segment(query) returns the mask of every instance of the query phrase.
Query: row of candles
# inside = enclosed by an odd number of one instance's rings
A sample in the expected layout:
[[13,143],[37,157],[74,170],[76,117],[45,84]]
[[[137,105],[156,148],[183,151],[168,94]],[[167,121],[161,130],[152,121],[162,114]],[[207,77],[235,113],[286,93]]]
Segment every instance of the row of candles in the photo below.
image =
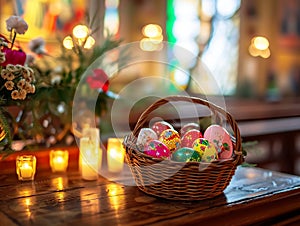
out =
[[[101,168],[102,158],[102,150],[100,147],[100,142],[99,129],[95,128],[91,128],[84,132],[84,136],[80,140],[79,153],[79,170],[83,179],[88,180],[96,180],[98,177],[98,173]],[[125,151],[122,145],[122,139],[118,138],[109,138],[107,144],[107,163],[108,171],[114,173],[119,173],[123,170],[124,160]],[[16,170],[19,180],[33,180],[36,172],[36,163],[37,161],[35,155],[22,155],[16,157]],[[51,150],[49,153],[49,161],[52,172],[66,172],[68,166],[69,156],[69,152],[66,150]]]

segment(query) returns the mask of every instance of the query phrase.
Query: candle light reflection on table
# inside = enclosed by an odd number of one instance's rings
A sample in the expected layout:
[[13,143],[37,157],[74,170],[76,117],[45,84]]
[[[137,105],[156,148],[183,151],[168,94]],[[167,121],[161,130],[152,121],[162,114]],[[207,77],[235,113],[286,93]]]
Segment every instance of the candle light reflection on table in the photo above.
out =
[[118,185],[114,184],[111,184],[107,185],[107,188],[109,200],[111,207],[113,207],[117,212],[119,208],[120,209],[122,204],[124,204],[124,190],[119,187]]
[[51,179],[51,189],[56,191],[55,193],[55,197],[57,202],[63,202],[65,199],[65,190],[68,186],[68,177],[66,176],[62,177],[56,177]]
[[66,188],[68,184],[68,178],[66,177],[55,177],[57,178],[53,178],[51,181],[51,187],[57,191],[60,191]]
[[81,203],[87,203],[88,201],[88,205],[81,205],[81,210],[82,214],[96,214],[100,212],[101,208],[101,206],[99,200],[101,200],[101,198],[99,194],[94,192],[93,189],[85,188],[85,189],[80,191],[80,197]]
[[31,207],[32,204],[31,199],[32,198],[28,197],[24,199],[24,206],[26,211],[26,215],[29,219],[31,215],[30,205]]

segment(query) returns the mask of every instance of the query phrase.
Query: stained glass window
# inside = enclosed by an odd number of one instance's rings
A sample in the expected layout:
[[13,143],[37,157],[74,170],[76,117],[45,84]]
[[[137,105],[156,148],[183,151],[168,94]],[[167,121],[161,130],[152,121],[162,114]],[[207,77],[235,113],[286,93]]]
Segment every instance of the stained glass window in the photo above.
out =
[[[206,87],[204,94],[214,94],[231,95],[235,93],[237,78],[238,48],[239,32],[239,16],[240,0],[168,0],[167,9],[167,31],[168,41],[180,46],[191,52],[195,57],[199,57],[202,70],[204,65],[214,81],[218,88],[214,87]],[[175,80],[182,85],[183,81],[194,92],[204,92],[194,83],[203,84],[208,80],[200,72],[196,61],[190,61],[190,66],[185,62],[180,62],[180,58],[178,58],[178,64],[187,66],[184,71],[187,77],[191,76],[192,80],[186,79],[182,79],[184,76],[182,72],[174,72],[179,76],[174,76]]]
[[104,26],[110,34],[117,34],[119,27],[119,11],[118,13],[119,0],[105,0],[105,7],[106,7],[104,19]]

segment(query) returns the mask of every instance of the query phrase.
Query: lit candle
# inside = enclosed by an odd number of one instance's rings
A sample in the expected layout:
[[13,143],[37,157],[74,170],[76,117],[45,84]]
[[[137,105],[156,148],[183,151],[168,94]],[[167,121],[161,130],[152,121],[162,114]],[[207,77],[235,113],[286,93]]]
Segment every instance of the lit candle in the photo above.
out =
[[122,171],[123,170],[124,160],[125,151],[122,144],[123,139],[115,138],[110,138],[108,139],[107,150],[107,157],[108,169],[110,172],[117,173]]
[[69,154],[67,150],[63,151],[64,150],[53,150],[49,152],[50,158],[50,165],[53,173],[54,172],[65,172],[68,166],[68,162]]
[[101,156],[102,156],[99,142],[96,141],[98,140],[93,140],[88,137],[82,137],[80,140],[80,163],[79,161],[81,174],[83,179],[88,180],[97,180],[99,167],[101,166]]
[[28,163],[24,163],[20,168],[20,174],[22,178],[31,178],[33,173],[33,169]]
[[17,156],[16,161],[16,171],[19,180],[33,180],[35,175],[36,169],[36,157],[32,155],[25,155],[21,156]]

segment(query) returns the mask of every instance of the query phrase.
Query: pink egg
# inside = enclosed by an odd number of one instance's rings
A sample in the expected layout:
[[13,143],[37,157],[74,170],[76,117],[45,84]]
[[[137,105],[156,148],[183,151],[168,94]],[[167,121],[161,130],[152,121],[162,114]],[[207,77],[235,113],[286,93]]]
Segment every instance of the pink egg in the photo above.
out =
[[174,129],[172,125],[165,121],[157,121],[159,122],[155,122],[152,126],[152,130],[154,130],[158,136],[165,130],[170,129]]
[[171,152],[173,152],[179,148],[180,148],[181,144],[181,139],[179,134],[176,130],[172,129],[167,129],[160,134],[159,139],[159,140],[167,146]]
[[208,140],[215,145],[218,152],[218,155],[220,159],[227,159],[232,157],[233,151],[233,144],[231,140],[230,134],[228,133],[226,129],[219,125],[210,125],[205,131],[203,137]]
[[180,131],[181,136],[182,136],[187,132],[193,129],[200,130],[200,125],[196,123],[188,123],[183,126],[182,127]]
[[147,143],[146,144],[144,148],[144,153],[150,156],[157,158],[166,158],[170,157],[170,151],[167,146],[160,141],[158,140],[152,140]]
[[199,138],[202,138],[203,137],[202,133],[198,130],[197,129],[193,129],[188,131],[182,136],[181,141],[181,147],[188,147],[192,148],[193,146],[194,141]]

